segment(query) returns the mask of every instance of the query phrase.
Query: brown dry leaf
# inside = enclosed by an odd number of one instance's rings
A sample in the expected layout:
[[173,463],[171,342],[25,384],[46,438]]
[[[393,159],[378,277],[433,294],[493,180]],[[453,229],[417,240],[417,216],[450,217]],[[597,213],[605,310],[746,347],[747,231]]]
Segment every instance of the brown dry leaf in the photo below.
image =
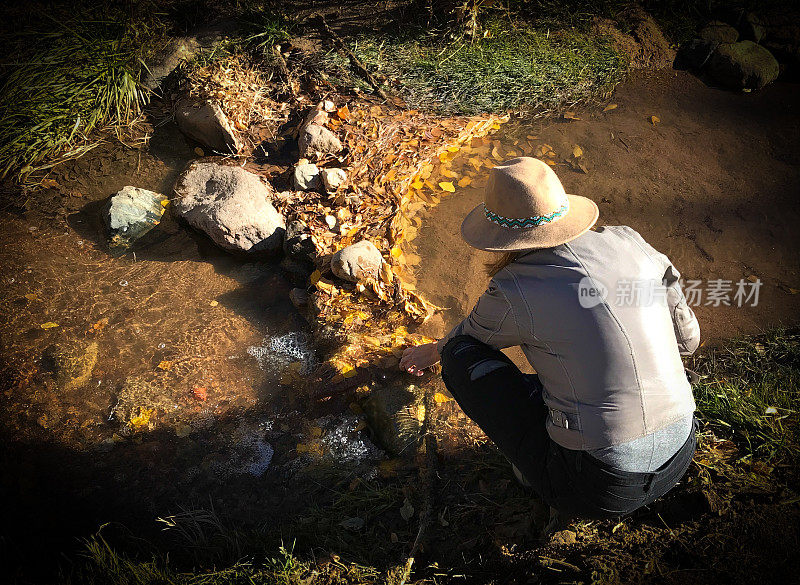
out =
[[394,278],[391,270],[391,266],[385,262],[381,265],[380,274],[380,279],[387,284],[391,284]]
[[583,155],[583,151],[579,145],[574,145],[573,150],[573,155],[576,159],[577,158],[581,157]]
[[618,107],[617,104],[608,104],[603,110],[603,112],[607,112],[615,109]]
[[337,112],[338,117],[342,120],[346,120],[350,117],[350,113],[349,109],[347,105],[345,105],[338,109]]
[[650,117],[650,120],[653,125],[655,125],[661,121],[659,117],[654,115]]
[[563,115],[563,119],[568,120],[580,120],[581,118],[577,116],[574,112],[569,111],[565,111]]
[[753,275],[748,275],[746,279],[752,283],[755,283],[759,281],[759,279],[757,276]]
[[465,176],[458,181],[458,186],[463,188],[469,186],[472,181],[472,178],[468,176]]
[[496,144],[492,149],[491,152],[492,157],[499,161],[503,161],[503,157],[498,148]]

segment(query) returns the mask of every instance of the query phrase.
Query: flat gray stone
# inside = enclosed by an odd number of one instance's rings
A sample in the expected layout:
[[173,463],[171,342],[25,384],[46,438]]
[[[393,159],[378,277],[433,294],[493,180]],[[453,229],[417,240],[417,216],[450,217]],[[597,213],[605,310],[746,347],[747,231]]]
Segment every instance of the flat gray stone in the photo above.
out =
[[198,104],[188,100],[183,100],[176,105],[175,120],[179,128],[186,136],[219,153],[226,154],[236,154],[241,146],[234,129],[226,116],[217,103],[205,102]]
[[375,245],[367,240],[363,240],[336,252],[331,259],[331,268],[335,276],[351,282],[357,282],[368,277],[377,280],[383,260],[382,255]]
[[282,247],[285,228],[284,219],[271,203],[273,189],[264,179],[239,167],[205,162],[192,162],[179,178],[175,187],[176,201],[174,207],[176,214],[195,228],[205,233],[222,248],[231,251],[252,253],[277,251]]
[[721,44],[709,61],[709,72],[716,81],[732,89],[760,89],[777,78],[780,72],[778,61],[767,49],[750,41],[742,41],[732,44]]
[[167,199],[164,195],[152,191],[131,186],[126,186],[111,197],[105,213],[105,221],[109,231],[109,246],[113,252],[125,252],[133,243],[160,223]]

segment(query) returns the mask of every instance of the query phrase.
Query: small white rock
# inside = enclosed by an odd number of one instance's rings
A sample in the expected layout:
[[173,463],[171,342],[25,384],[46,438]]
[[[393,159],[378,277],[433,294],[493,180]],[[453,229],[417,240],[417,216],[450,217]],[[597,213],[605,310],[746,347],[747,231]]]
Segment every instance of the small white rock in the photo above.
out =
[[334,102],[330,100],[325,100],[323,103],[323,108],[326,112],[331,113],[335,111],[336,109]]
[[383,260],[381,253],[373,243],[367,240],[362,240],[335,253],[331,260],[331,269],[337,277],[353,282],[357,282],[368,277],[378,279],[380,270]]
[[314,163],[306,163],[304,164],[298,164],[295,168],[293,177],[293,181],[296,189],[305,191],[318,189],[321,185],[319,169]]
[[337,220],[335,216],[331,215],[326,215],[325,217],[325,221],[331,230],[332,229],[334,228],[337,222]]
[[325,189],[329,192],[334,192],[348,179],[347,174],[343,169],[337,168],[325,168],[320,171],[320,175]]

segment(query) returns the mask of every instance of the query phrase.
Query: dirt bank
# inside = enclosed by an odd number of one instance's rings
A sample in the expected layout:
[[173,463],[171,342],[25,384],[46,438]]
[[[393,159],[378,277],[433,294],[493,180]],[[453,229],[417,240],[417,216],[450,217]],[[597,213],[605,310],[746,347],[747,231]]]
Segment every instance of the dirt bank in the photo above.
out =
[[[617,90],[611,101],[613,109],[574,112],[580,120],[553,119],[512,123],[493,137],[501,155],[547,144],[556,152],[556,171],[569,192],[591,197],[600,207],[600,224],[631,226],[673,261],[686,280],[724,280],[733,281],[734,293],[739,279],[762,281],[758,305],[738,307],[731,292],[729,306],[706,306],[706,294],[695,309],[706,341],[761,331],[771,326],[796,324],[800,307],[800,260],[798,256],[800,208],[796,199],[800,190],[800,97],[794,84],[774,84],[755,94],[738,94],[710,87],[686,72],[639,72]],[[470,309],[487,284],[482,265],[493,255],[472,250],[459,239],[459,224],[468,210],[482,201],[482,189],[471,186],[446,199],[427,215],[417,245],[423,261],[418,270],[419,288],[436,304],[447,307],[441,318],[433,318],[426,329],[433,336],[441,335]],[[575,144],[581,147],[586,174],[570,165]]]

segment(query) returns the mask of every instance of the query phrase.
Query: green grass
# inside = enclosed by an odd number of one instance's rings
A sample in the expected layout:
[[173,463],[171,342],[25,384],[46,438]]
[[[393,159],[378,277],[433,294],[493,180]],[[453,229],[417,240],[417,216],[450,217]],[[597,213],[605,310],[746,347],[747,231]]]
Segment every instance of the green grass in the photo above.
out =
[[[621,78],[627,66],[625,59],[614,51],[606,40],[575,29],[555,31],[523,25],[515,26],[501,19],[494,19],[485,26],[491,35],[472,42],[467,39],[444,40],[435,32],[413,31],[400,36],[365,36],[350,42],[354,51],[370,70],[385,76],[411,106],[433,110],[445,114],[470,114],[522,108],[555,108],[567,104],[586,101],[607,94]],[[332,54],[327,57],[327,65],[346,77],[347,67],[340,56]],[[361,83],[351,77],[347,82],[354,85]]]
[[743,339],[727,343],[723,347],[711,350],[695,358],[692,365],[704,377],[693,387],[698,407],[702,416],[718,433],[731,439],[752,459],[774,464],[785,463],[796,466],[800,460],[800,432],[798,426],[798,412],[800,408],[800,333],[796,331],[777,330],[763,336]]
[[6,59],[0,84],[0,177],[23,179],[47,159],[56,155],[78,156],[93,146],[87,137],[94,129],[107,125],[126,125],[138,115],[148,98],[138,83],[147,49],[145,44],[160,31],[153,22],[139,22],[133,25],[111,15],[92,15],[84,14],[67,19],[33,14],[30,26],[7,41],[14,51]]

